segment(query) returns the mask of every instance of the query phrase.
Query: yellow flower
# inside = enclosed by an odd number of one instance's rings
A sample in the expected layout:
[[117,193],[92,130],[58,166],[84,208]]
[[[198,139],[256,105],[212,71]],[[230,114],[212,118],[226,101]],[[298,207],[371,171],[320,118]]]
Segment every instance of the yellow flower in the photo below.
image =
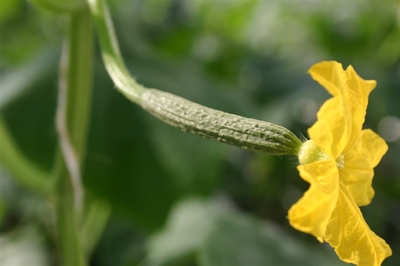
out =
[[388,148],[384,140],[371,130],[362,130],[369,94],[376,86],[376,82],[372,80],[362,80],[350,65],[345,72],[339,63],[331,61],[317,63],[309,71],[313,79],[326,88],[333,97],[324,103],[317,115],[318,121],[307,131],[311,139],[304,143],[299,152],[300,165],[298,167],[301,177],[310,184],[309,188],[298,202],[292,206],[289,212],[289,220],[291,225],[298,230],[314,235],[321,242],[326,241],[333,247],[341,260],[358,265],[380,265],[384,259],[392,254],[389,245],[372,231],[366,223],[358,206],[363,206],[369,204],[374,194],[371,184],[374,173],[373,168],[377,165]]

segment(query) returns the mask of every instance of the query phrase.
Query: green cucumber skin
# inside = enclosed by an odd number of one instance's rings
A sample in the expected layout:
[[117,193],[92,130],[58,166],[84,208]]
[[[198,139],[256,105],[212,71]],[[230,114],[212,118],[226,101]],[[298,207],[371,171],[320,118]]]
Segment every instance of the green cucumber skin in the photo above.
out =
[[186,132],[198,135],[202,137],[218,141],[243,148],[252,151],[265,153],[273,155],[297,155],[301,142],[292,132],[285,128],[274,124],[254,119],[247,118],[231,114],[205,107],[169,93],[153,89],[147,89],[141,95],[141,107],[161,120]]

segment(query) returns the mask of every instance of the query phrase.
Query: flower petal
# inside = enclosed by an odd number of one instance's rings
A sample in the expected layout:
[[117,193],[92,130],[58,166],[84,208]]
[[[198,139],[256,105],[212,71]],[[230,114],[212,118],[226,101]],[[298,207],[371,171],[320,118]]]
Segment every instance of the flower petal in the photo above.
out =
[[310,137],[321,149],[324,153],[328,155],[332,158],[336,158],[340,155],[347,144],[348,140],[350,136],[348,132],[346,120],[346,111],[343,105],[343,100],[339,97],[334,97],[325,102],[317,114],[318,120],[312,127],[308,129],[308,133]]
[[383,156],[387,151],[388,150],[388,146],[384,140],[378,135],[370,129],[367,129],[362,131],[361,136],[361,151],[367,159],[368,162],[370,167],[373,168],[377,166]]
[[338,195],[338,184],[339,176],[335,161],[331,160],[326,160],[298,166],[298,169],[302,178],[310,184],[310,187],[299,201],[290,208],[289,213],[289,220],[291,225],[298,230],[308,233],[313,234],[318,240],[322,242],[331,213],[335,208]]
[[375,193],[372,187],[372,179],[374,174],[373,169],[350,169],[345,167],[345,169],[341,170],[339,174],[341,179],[346,186],[346,188],[349,192],[358,206],[364,206],[369,204],[374,196]]
[[[370,92],[375,88],[376,84],[375,80],[364,80],[358,76],[351,65],[344,72],[341,64],[334,61],[325,61],[317,64],[310,68],[309,72],[314,80],[315,80],[328,90],[337,100],[335,105],[331,103],[325,112],[320,111],[318,114],[318,121],[325,120],[315,131],[319,131],[323,127],[329,125],[331,129],[333,125],[340,123],[342,126],[342,135],[337,131],[332,133],[332,141],[330,144],[334,146],[323,147],[329,144],[326,142],[320,143],[312,137],[324,152],[336,158],[341,152],[345,153],[352,149],[359,138],[364,120]],[[332,119],[332,113],[336,113],[334,121]],[[341,112],[339,116],[337,114]]]
[[368,205],[371,201],[374,195],[374,192],[371,185],[374,173],[373,168],[378,164],[382,157],[387,151],[388,147],[384,140],[371,130],[370,129],[361,131],[361,141],[351,150],[345,154],[345,167],[340,170],[340,179],[345,183],[346,187],[354,199],[358,206]]
[[380,265],[384,259],[392,254],[392,252],[388,244],[373,232],[369,227],[365,221],[360,210],[342,182],[340,182],[339,187],[340,187],[337,205],[333,212],[326,231],[325,240],[334,248],[340,259],[348,263],[353,263],[359,266],[376,266]]
[[325,153],[333,158],[337,158],[342,153],[343,149],[347,146],[348,142],[351,137],[351,129],[352,117],[344,93],[347,89],[347,79],[346,74],[343,70],[341,64],[333,61],[327,61],[316,64],[310,68],[309,72],[314,80],[315,80],[327,89],[334,97],[325,102],[317,114],[318,120],[308,131],[310,136],[321,149]]
[[318,82],[334,96],[340,96],[340,95],[344,89],[346,79],[346,75],[340,63],[333,61],[323,61],[312,66],[309,70],[309,72],[314,80]]
[[343,92],[343,96],[346,100],[346,104],[349,108],[351,113],[352,120],[351,133],[351,137],[347,146],[344,152],[349,151],[355,145],[357,140],[359,139],[363,123],[364,123],[369,93],[374,89],[376,85],[376,81],[372,80],[364,80],[360,77],[356,73],[352,66],[349,66],[345,72],[347,80],[347,88]]

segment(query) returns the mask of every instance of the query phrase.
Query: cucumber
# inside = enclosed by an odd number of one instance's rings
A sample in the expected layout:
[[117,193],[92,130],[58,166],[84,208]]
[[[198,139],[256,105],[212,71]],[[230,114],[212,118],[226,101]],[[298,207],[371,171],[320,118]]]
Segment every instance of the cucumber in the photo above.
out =
[[297,155],[300,147],[302,143],[292,132],[285,128],[271,123],[231,114],[206,107],[192,102],[173,94],[154,89],[145,89],[141,95],[140,103],[142,108],[161,120],[185,132],[191,133],[209,139],[214,140],[246,149],[252,151],[265,153],[273,155]]

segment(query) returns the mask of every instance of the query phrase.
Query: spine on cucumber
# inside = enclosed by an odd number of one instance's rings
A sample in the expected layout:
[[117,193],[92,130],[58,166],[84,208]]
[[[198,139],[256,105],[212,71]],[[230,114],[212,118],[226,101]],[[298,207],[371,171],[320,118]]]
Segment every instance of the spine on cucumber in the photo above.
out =
[[141,95],[141,107],[146,110],[161,120],[186,132],[198,135],[202,137],[222,142],[249,150],[274,155],[297,155],[301,142],[292,132],[285,128],[274,124],[254,119],[247,118],[231,114],[205,107],[169,93],[153,89],[147,89]]

